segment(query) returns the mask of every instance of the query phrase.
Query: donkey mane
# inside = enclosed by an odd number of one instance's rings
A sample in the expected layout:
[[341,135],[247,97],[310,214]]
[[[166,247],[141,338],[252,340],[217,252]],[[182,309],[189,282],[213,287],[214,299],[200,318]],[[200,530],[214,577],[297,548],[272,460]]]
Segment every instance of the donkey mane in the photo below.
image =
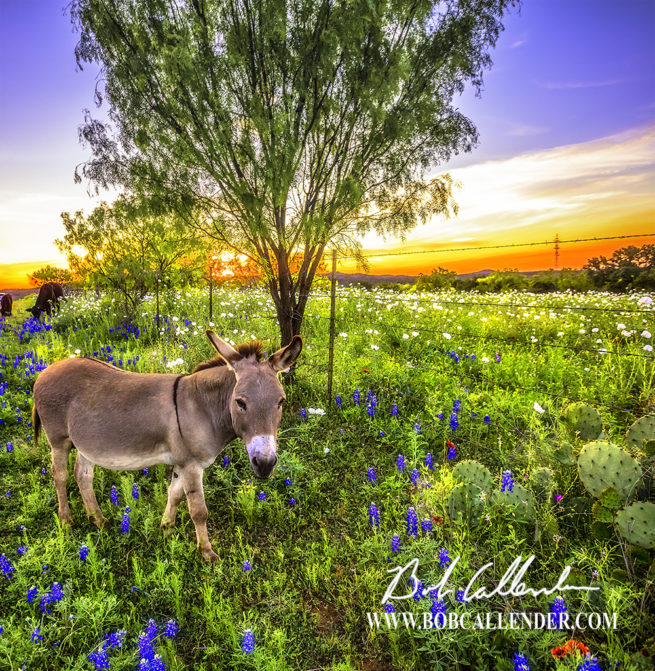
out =
[[[258,362],[262,360],[264,354],[263,343],[259,340],[252,340],[252,341],[236,345],[235,348],[243,359],[253,358]],[[211,359],[200,363],[194,368],[193,373],[203,370],[215,367],[224,366],[228,364],[223,357],[218,354]]]

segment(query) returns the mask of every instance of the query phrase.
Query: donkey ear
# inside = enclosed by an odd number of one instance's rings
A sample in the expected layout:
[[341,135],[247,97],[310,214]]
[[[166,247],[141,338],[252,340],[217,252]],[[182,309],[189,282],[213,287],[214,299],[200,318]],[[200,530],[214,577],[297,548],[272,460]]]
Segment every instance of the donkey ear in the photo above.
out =
[[277,373],[290,367],[296,361],[302,350],[302,340],[300,336],[295,335],[287,346],[279,350],[270,356],[268,360],[270,364]]
[[207,329],[206,334],[211,344],[216,350],[225,360],[228,364],[230,366],[238,361],[243,357],[230,345],[217,336],[215,332]]

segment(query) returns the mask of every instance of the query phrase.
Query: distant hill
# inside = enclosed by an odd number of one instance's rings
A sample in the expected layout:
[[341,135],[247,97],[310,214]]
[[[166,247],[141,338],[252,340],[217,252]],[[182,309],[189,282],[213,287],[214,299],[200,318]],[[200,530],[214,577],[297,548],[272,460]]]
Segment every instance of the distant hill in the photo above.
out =
[[[417,276],[407,275],[374,275],[362,273],[354,273],[350,274],[336,272],[336,278],[339,283],[346,286],[362,282],[377,285],[383,283],[409,284],[413,284],[417,281]],[[483,277],[495,272],[491,269],[484,269],[482,270],[458,275],[458,279],[463,280],[475,277]],[[529,277],[544,271],[526,271],[521,273]],[[329,279],[331,273],[326,273],[322,275]]]

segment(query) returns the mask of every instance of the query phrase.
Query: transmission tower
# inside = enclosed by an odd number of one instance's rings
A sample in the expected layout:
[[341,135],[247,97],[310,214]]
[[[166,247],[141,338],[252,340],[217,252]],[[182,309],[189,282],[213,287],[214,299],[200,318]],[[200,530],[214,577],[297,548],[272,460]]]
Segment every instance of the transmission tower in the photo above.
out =
[[558,270],[559,264],[559,251],[560,247],[559,245],[560,239],[558,234],[556,234],[555,238],[555,242],[554,251],[555,255],[554,268]]

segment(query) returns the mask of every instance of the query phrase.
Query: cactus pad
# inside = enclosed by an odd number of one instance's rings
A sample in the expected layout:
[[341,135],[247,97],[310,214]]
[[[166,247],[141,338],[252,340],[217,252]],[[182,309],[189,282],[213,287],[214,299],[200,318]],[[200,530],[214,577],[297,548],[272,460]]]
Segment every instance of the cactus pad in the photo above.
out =
[[655,504],[648,502],[637,502],[630,505],[623,510],[619,511],[616,516],[616,521],[620,534],[624,538],[630,543],[637,546],[649,549],[655,549]]
[[513,515],[516,520],[522,522],[529,522],[535,520],[535,504],[533,495],[527,490],[521,486],[515,484],[512,491],[494,491],[493,496],[494,504]]
[[491,483],[492,477],[490,471],[482,464],[474,460],[466,460],[458,463],[453,470],[453,476],[455,480],[460,483],[471,483],[477,485],[482,491],[488,491]]
[[643,451],[651,455],[655,449],[655,415],[647,415],[635,421],[628,430],[626,436],[627,447]]
[[475,526],[481,517],[484,506],[483,493],[482,489],[473,483],[465,483],[457,486],[453,489],[448,498],[448,509],[449,515],[453,521],[457,522],[462,521],[467,521]]
[[573,403],[564,410],[564,419],[570,431],[584,440],[593,440],[598,438],[602,430],[602,423],[601,418],[598,412],[594,407],[581,403]]
[[560,446],[554,450],[553,455],[558,462],[564,465],[572,466],[576,463],[573,453],[572,447],[570,443],[565,442]]
[[553,472],[551,469],[544,467],[539,467],[532,472],[531,481],[535,495],[539,501],[543,501],[547,500],[553,488]]
[[609,487],[613,487],[622,500],[627,499],[633,492],[641,479],[642,473],[640,466],[628,452],[608,442],[597,441],[586,444],[581,451],[578,460],[578,470],[579,476],[585,488],[592,496],[600,497],[603,491]]

